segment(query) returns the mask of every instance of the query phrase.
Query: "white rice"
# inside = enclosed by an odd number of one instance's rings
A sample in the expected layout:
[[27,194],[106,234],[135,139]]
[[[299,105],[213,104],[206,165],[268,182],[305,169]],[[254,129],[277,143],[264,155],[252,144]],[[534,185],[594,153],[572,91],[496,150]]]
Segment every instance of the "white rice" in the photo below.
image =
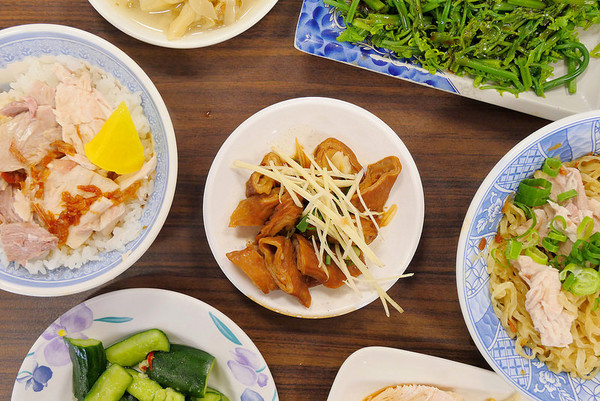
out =
[[[116,78],[99,68],[70,56],[45,56],[40,58],[28,57],[23,61],[10,66],[14,70],[19,71],[17,78],[11,83],[9,91],[0,93],[0,107],[12,101],[23,97],[29,92],[31,85],[36,80],[41,81],[53,87],[57,86],[59,82],[54,73],[56,63],[61,63],[70,70],[79,73],[87,70],[91,72],[93,86],[102,93],[113,110],[124,100],[127,105],[143,145],[146,161],[150,159],[154,153],[154,149],[148,121],[144,113],[141,103],[141,97],[139,93],[131,93],[127,88],[122,86]],[[104,235],[99,232],[94,232],[86,242],[76,250],[65,245],[60,248],[54,248],[42,257],[35,260],[29,260],[25,267],[31,274],[44,274],[49,270],[53,270],[63,266],[73,269],[78,268],[88,261],[99,260],[101,253],[117,250],[124,251],[125,245],[137,237],[142,229],[140,222],[144,208],[153,189],[154,172],[149,180],[144,181],[137,194],[137,199],[131,200],[124,204],[126,211],[121,220],[109,235]],[[0,243],[0,261],[5,267],[9,263]]]

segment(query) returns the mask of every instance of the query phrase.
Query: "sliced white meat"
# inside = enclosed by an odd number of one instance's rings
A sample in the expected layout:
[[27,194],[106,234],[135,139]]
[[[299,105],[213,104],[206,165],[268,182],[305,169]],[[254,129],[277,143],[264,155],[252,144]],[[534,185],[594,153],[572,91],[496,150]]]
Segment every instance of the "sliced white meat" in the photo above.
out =
[[100,216],[100,223],[98,229],[95,231],[99,231],[106,235],[110,234],[118,223],[125,212],[125,207],[121,204],[110,207],[105,213]]
[[[549,224],[551,220],[551,217],[549,218],[547,210],[544,208],[537,208],[532,210],[536,217],[536,224],[534,228],[539,234],[541,238],[547,235],[550,230],[549,228]],[[522,235],[528,230],[532,223],[534,219],[530,219],[516,229],[517,235]]]
[[572,342],[571,326],[576,316],[568,312],[561,303],[561,285],[558,270],[546,265],[538,264],[529,256],[522,255],[511,262],[530,289],[526,294],[525,306],[532,319],[535,328],[540,333],[541,343],[545,346],[562,347],[566,346]]
[[0,191],[0,220],[4,223],[11,223],[22,222],[23,220],[14,208],[15,204],[15,200],[13,187],[9,185],[5,189]]
[[39,106],[44,105],[54,107],[55,101],[55,89],[44,83],[40,81],[34,81],[31,85],[29,89],[28,96],[33,98]]
[[91,140],[100,129],[112,111],[103,95],[92,86],[90,72],[84,72],[78,75],[73,74],[60,65],[56,71],[60,81],[56,89],[55,104],[55,112],[57,121],[63,128],[63,140],[75,147],[77,153],[84,154],[84,145]]
[[444,391],[432,386],[424,385],[407,384],[387,387],[382,391],[365,399],[365,401],[464,401],[464,398],[460,395],[456,393],[448,391]]
[[84,186],[93,185],[99,188],[103,193],[112,192],[119,188],[115,182],[93,171],[89,170],[70,160],[63,158],[55,160],[48,164],[49,173],[44,186],[44,196],[41,202],[42,207],[56,215],[59,215],[63,209],[63,205],[62,198],[63,192],[69,192],[72,196],[81,195],[85,197],[90,197],[90,193],[78,189],[78,186]]
[[118,183],[121,190],[124,190],[131,185],[137,181],[143,179],[148,179],[149,177],[155,169],[157,164],[157,158],[155,154],[151,159],[144,163],[141,169],[134,173],[122,175],[116,178],[114,181]]
[[35,116],[38,105],[34,98],[30,97],[25,97],[25,98],[11,102],[6,105],[0,109],[0,114],[9,117],[13,117],[19,114],[27,112],[29,113],[31,117]]
[[5,253],[9,261],[15,261],[24,266],[28,260],[42,256],[49,250],[57,246],[59,239],[43,228],[31,223],[25,222],[20,223],[0,224],[0,238]]
[[81,216],[79,223],[77,225],[69,227],[69,234],[65,244],[74,249],[76,249],[84,243],[94,231],[100,230],[101,216],[113,206],[113,202],[105,197],[101,197],[92,204],[87,212]]
[[[594,231],[600,231],[600,202],[588,198],[586,194],[581,174],[576,168],[566,168],[566,174],[560,174],[556,177],[548,178],[552,185],[550,199],[556,200],[559,194],[571,190],[577,190],[577,196],[560,203],[549,200],[547,204],[534,210],[537,222],[535,228],[538,232],[539,236],[539,245],[543,239],[547,236],[551,229],[550,224],[556,216],[562,216],[566,224],[564,227],[560,222],[556,222],[555,226],[568,237],[568,240],[559,245],[559,254],[569,254],[573,244],[577,239],[577,229],[585,217],[589,217],[593,219],[594,223]],[[518,227],[516,231],[518,235],[522,234],[531,226],[531,219],[525,223]]]
[[[18,170],[39,162],[50,150],[52,143],[61,139],[62,135],[61,130],[54,117],[54,114],[50,106],[39,106],[36,111],[35,116],[33,116],[28,112],[23,112],[5,121],[0,124],[0,171],[6,172]],[[25,160],[20,157],[16,157],[14,152],[10,148],[13,147]]]
[[30,221],[32,218],[32,208],[30,200],[24,195],[22,191],[13,189],[13,197],[14,199],[13,208],[17,215],[20,217],[21,221]]
[[588,199],[585,193],[585,190],[580,171],[578,169],[569,167],[565,169],[567,174],[559,174],[555,177],[548,179],[552,184],[550,196],[551,199],[556,199],[559,194],[573,189],[577,191],[577,196],[567,201],[574,204],[579,210],[589,210]]

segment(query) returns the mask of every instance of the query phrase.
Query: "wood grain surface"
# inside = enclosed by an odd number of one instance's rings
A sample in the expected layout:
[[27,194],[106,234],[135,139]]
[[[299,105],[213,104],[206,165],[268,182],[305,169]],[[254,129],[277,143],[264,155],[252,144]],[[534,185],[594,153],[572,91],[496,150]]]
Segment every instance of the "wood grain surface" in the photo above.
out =
[[[113,43],[136,61],[155,83],[171,114],[177,138],[179,157],[179,174],[173,205],[161,233],[145,255],[122,275],[95,290],[69,296],[49,298],[34,298],[0,291],[0,400],[10,400],[13,384],[22,360],[33,343],[51,322],[67,310],[90,297],[118,289],[138,287],[163,288],[187,294],[207,302],[233,319],[252,339],[268,362],[282,401],[325,400],[341,363],[353,352],[365,346],[388,346],[428,354],[490,369],[469,336],[459,305],[455,277],[456,248],[462,221],[475,191],[493,166],[514,145],[548,121],[302,53],[294,48],[294,35],[301,6],[301,0],[280,0],[262,21],[238,37],[208,48],[178,50],[156,47],[131,38],[110,25],[85,0],[0,0],[0,28],[32,23],[48,23],[68,25],[89,31]],[[408,271],[416,273],[412,278],[400,280],[388,293],[405,308],[405,313],[386,317],[378,301],[348,315],[322,320],[306,320],[283,316],[265,309],[244,296],[226,278],[211,255],[204,231],[202,210],[203,190],[211,161],[229,134],[244,120],[261,109],[279,101],[302,96],[324,96],[348,101],[371,111],[394,129],[413,155],[421,175],[425,196],[425,222],[420,244]]]

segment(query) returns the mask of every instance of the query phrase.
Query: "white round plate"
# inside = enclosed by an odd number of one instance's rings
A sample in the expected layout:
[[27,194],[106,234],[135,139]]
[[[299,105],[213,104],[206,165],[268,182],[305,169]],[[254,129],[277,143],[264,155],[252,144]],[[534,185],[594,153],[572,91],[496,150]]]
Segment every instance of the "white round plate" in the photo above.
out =
[[132,93],[139,92],[142,100],[142,106],[150,124],[157,160],[153,191],[142,215],[141,226],[145,227],[136,239],[127,244],[124,250],[105,253],[99,260],[91,261],[76,269],[61,267],[44,274],[31,275],[27,270],[12,263],[7,266],[0,266],[0,288],[8,291],[31,296],[59,296],[85,291],[103,284],[121,274],[143,255],[158,235],[166,219],[172,203],[177,179],[177,150],[175,134],[168,111],[157,89],[147,75],[130,57],[110,43],[90,33],[66,26],[45,24],[33,24],[7,28],[0,31],[0,90],[9,90],[8,84],[22,71],[25,57],[71,56],[103,69],[114,76]]
[[254,0],[254,4],[233,24],[205,31],[188,34],[178,40],[168,40],[164,32],[135,20],[131,18],[117,6],[113,0],[89,0],[90,4],[111,24],[124,33],[138,40],[154,45],[163,47],[184,49],[205,47],[223,42],[241,34],[259,22],[276,4],[277,0]]
[[[422,185],[417,168],[409,152],[397,134],[381,120],[369,112],[353,104],[330,98],[309,97],[287,100],[261,110],[241,124],[227,139],[217,154],[209,171],[204,194],[203,213],[206,233],[211,250],[220,267],[232,283],[243,293],[262,306],[282,314],[305,318],[322,318],[340,315],[356,310],[378,298],[376,291],[367,283],[359,283],[360,295],[345,285],[335,290],[320,286],[311,288],[312,304],[309,309],[302,306],[296,298],[278,290],[264,295],[242,271],[227,259],[226,252],[245,248],[246,241],[253,239],[258,230],[234,228],[228,228],[230,215],[245,196],[245,183],[252,172],[231,167],[236,159],[257,165],[274,144],[292,156],[296,138],[311,152],[318,143],[329,137],[334,137],[342,141],[354,151],[360,163],[364,166],[391,155],[397,156],[402,164],[402,170],[390,194],[387,205],[398,204],[398,211],[391,224],[383,228],[380,236],[370,245],[384,263],[384,268],[371,268],[375,277],[382,278],[397,276],[406,270],[416,250],[422,230],[424,215],[424,199]],[[396,278],[379,283],[386,291],[395,283]]]
[[600,154],[600,111],[593,111],[568,117],[545,126],[521,141],[500,160],[484,180],[474,197],[465,217],[458,244],[456,268],[458,295],[464,319],[474,342],[491,367],[528,397],[539,401],[554,400],[587,401],[597,400],[600,393],[600,381],[598,377],[588,380],[575,378],[565,373],[557,374],[550,372],[544,363],[536,359],[525,359],[515,352],[514,342],[503,328],[492,307],[486,259],[487,246],[480,251],[480,243],[490,244],[497,231],[502,215],[501,211],[507,197],[516,190],[520,181],[531,176],[534,171],[540,169],[544,160],[549,157],[558,157],[565,162],[591,153]]
[[418,384],[435,386],[443,390],[452,391],[457,393],[464,397],[465,401],[479,401],[504,400],[516,391],[498,375],[491,371],[441,358],[394,348],[382,347],[366,347],[356,351],[345,360],[337,374],[326,401],[336,401],[361,400],[381,389],[388,386],[407,384]]
[[157,289],[127,289],[104,294],[88,300],[76,306],[54,321],[41,335],[27,354],[18,372],[11,397],[11,401],[64,401],[73,399],[72,376],[72,365],[62,336],[100,339],[106,347],[129,335],[155,327],[163,330],[171,342],[193,346],[214,355],[216,362],[209,378],[209,385],[221,391],[233,401],[277,401],[278,397],[274,381],[269,369],[259,351],[248,336],[233,321],[213,307],[195,298],[175,292]]

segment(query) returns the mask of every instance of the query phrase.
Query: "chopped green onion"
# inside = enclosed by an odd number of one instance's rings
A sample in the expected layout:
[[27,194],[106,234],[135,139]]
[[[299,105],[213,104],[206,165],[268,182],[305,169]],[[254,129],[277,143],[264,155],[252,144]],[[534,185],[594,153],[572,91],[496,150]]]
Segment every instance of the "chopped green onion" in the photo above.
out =
[[542,252],[539,248],[535,247],[533,247],[525,249],[525,254],[533,259],[533,261],[539,264],[546,265],[548,264],[548,259],[547,255]]
[[550,224],[551,229],[554,231],[558,231],[558,227],[557,229],[554,225],[554,223],[557,221],[561,223],[562,223],[562,229],[565,230],[567,225],[565,217],[560,215],[556,215],[552,220]]
[[571,251],[569,255],[569,260],[574,260],[578,262],[583,263],[584,261],[581,248],[585,246],[585,241],[581,240],[577,240],[573,245]]
[[532,231],[536,231],[534,229],[537,223],[537,219],[535,214],[530,207],[521,203],[517,202],[513,202],[513,204],[523,210],[527,219],[531,218],[532,222],[529,228],[522,234],[514,238],[523,238],[530,235]]
[[559,203],[572,198],[576,197],[578,194],[578,192],[574,189],[572,189],[561,193],[557,195],[557,200]]
[[574,273],[580,270],[582,266],[580,266],[575,263],[570,263],[567,265],[560,271],[559,276],[559,280],[564,281],[567,277],[568,273]]
[[538,244],[539,240],[539,234],[537,230],[533,230],[529,231],[528,229],[529,233],[526,237],[522,238],[522,247],[523,249],[527,249]]
[[[510,264],[506,257],[505,253],[502,253],[499,248],[493,248],[490,253],[490,255],[495,262],[496,263],[500,266],[506,268],[510,267]],[[500,259],[497,255],[497,254],[502,255],[502,262]]]
[[542,167],[542,171],[546,174],[551,177],[555,177],[559,174],[560,168],[562,164],[559,158],[547,158],[544,162]]
[[307,229],[309,225],[308,220],[308,214],[306,214],[300,221],[296,226],[296,229],[302,232],[305,232]]
[[331,258],[329,254],[325,255],[325,263],[328,265],[332,264],[331,263]]
[[569,291],[576,279],[574,275],[572,274],[571,274],[567,276],[567,278],[563,281],[562,286],[562,288],[567,291]]
[[534,178],[530,179],[525,179],[521,181],[515,195],[515,202],[521,203],[531,207],[540,206],[544,205],[547,201],[551,190],[552,184],[548,180],[541,178]]
[[598,259],[600,259],[600,247],[593,243],[589,242],[588,243],[588,247],[587,245],[586,253],[590,255],[592,257]]
[[580,270],[573,273],[575,280],[570,286],[568,290],[572,293],[577,296],[584,296],[593,294],[597,292],[600,288],[600,273],[596,270],[592,268],[585,267]]
[[600,305],[600,298],[595,298],[594,302],[594,306],[591,311],[593,312],[593,311],[597,310]]
[[509,240],[508,243],[506,250],[506,255],[505,255],[507,260],[514,260],[518,258],[520,254],[523,247],[522,243],[516,240]]
[[593,219],[588,216],[585,216],[577,228],[577,238],[580,239],[585,240],[589,239],[592,234],[594,225]]
[[548,232],[548,238],[552,239],[554,241],[561,242],[565,242],[568,238],[567,236],[557,231],[553,231],[555,230]]
[[544,237],[542,241],[542,246],[548,251],[553,253],[557,253],[559,247],[556,241],[552,239],[549,237]]

